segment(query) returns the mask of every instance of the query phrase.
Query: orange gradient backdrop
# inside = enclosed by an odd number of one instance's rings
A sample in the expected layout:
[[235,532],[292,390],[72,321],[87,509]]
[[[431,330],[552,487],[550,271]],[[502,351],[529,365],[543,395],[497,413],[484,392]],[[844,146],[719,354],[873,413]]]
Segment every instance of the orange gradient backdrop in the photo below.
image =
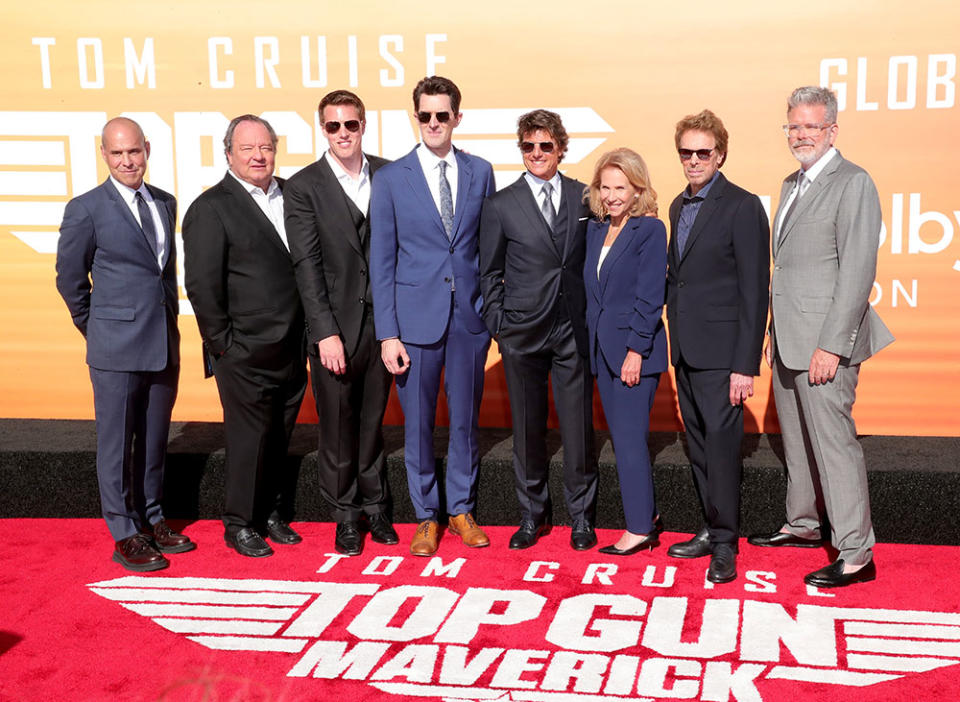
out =
[[[82,341],[54,287],[55,233],[64,202],[106,178],[95,133],[106,118],[122,112],[140,116],[153,146],[148,180],[178,195],[181,216],[197,192],[221,179],[220,120],[250,111],[280,126],[278,164],[286,175],[314,160],[326,142],[313,128],[315,106],[325,91],[348,87],[363,97],[369,111],[366,150],[394,157],[411,148],[416,131],[409,113],[411,89],[428,70],[453,78],[462,89],[465,117],[454,143],[493,160],[501,186],[521,172],[519,153],[509,146],[514,111],[542,107],[561,110],[576,145],[563,165],[567,174],[589,181],[596,158],[610,147],[630,146],[646,157],[664,216],[671,199],[686,185],[673,146],[673,126],[680,117],[708,106],[723,119],[731,135],[725,175],[776,207],[781,179],[796,168],[781,131],[787,94],[798,85],[823,83],[836,88],[843,98],[838,145],[843,155],[869,170],[880,190],[885,226],[873,303],[898,340],[863,367],[856,413],[860,433],[900,435],[960,435],[958,348],[960,344],[960,180],[955,176],[960,108],[957,31],[960,8],[931,0],[873,3],[816,0],[799,7],[744,1],[687,6],[663,1],[595,4],[556,0],[549,9],[499,0],[431,6],[403,1],[335,4],[292,0],[276,4],[244,2],[170,3],[149,14],[122,2],[37,2],[6,8],[0,62],[4,79],[0,109],[0,349],[0,417],[92,419],[92,397]],[[216,421],[222,418],[215,385],[202,379],[199,336],[192,315],[181,314],[183,364],[174,420]],[[505,384],[494,344],[489,361],[481,425],[510,426]],[[778,431],[766,367],[748,404],[748,431]],[[664,375],[654,411],[654,430],[680,430],[672,375]],[[395,398],[388,412],[388,423],[403,422]],[[301,419],[316,418],[308,400]]]

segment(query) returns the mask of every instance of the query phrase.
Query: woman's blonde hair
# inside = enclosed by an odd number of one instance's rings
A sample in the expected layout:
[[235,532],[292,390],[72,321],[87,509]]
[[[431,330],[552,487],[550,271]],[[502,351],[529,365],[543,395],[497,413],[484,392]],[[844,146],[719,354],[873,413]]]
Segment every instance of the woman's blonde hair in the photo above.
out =
[[634,188],[639,192],[629,212],[630,216],[657,215],[657,195],[651,184],[648,169],[642,157],[630,148],[618,148],[603,154],[595,165],[594,175],[585,195],[585,200],[588,200],[591,211],[602,221],[608,214],[603,204],[600,193],[601,173],[606,168],[617,168],[623,173]]

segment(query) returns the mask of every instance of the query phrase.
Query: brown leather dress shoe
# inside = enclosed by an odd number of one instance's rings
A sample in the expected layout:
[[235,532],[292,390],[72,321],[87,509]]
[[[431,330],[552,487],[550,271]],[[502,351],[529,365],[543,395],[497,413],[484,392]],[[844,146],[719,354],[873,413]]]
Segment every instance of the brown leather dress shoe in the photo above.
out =
[[464,545],[473,548],[484,547],[489,546],[489,539],[483,530],[477,525],[471,513],[467,512],[459,515],[449,517],[448,527],[449,531],[454,534],[459,535]]
[[429,556],[434,554],[438,550],[439,532],[439,526],[437,522],[433,520],[425,520],[419,524],[411,542],[410,549],[411,554],[417,556]]
[[159,551],[155,549],[146,535],[139,533],[116,542],[112,560],[120,564],[125,568],[132,571],[141,572],[154,571],[169,567],[169,562]]
[[152,526],[152,538],[155,546],[161,553],[182,553],[196,549],[196,544],[187,536],[176,532],[171,529],[163,519]]

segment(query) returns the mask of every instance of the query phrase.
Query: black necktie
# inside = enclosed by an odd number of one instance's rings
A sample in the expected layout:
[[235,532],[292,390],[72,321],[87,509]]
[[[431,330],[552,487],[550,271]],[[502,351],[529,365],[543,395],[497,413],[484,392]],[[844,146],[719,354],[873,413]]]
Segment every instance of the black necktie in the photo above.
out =
[[141,192],[138,190],[135,195],[141,226],[142,229],[153,251],[155,257],[158,257],[158,247],[157,234],[151,212]]

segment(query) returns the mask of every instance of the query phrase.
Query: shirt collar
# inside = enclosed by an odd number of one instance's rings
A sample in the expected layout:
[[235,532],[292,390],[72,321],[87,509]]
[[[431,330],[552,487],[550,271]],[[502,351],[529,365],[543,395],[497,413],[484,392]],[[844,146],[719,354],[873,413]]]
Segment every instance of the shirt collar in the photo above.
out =
[[717,180],[720,174],[720,170],[717,170],[709,181],[694,195],[691,194],[691,189],[689,183],[683,192],[684,201],[699,200],[705,199],[709,191]]
[[146,187],[146,183],[142,181],[139,189],[134,189],[120,182],[110,174],[109,178],[125,202],[132,205],[135,201],[136,192],[141,192],[147,202],[152,201],[152,197]]
[[836,148],[832,146],[811,166],[805,170],[801,169],[801,173],[811,182],[821,173],[832,159],[838,152]]
[[[263,190],[259,187],[242,179],[235,174],[232,169],[228,169],[228,173],[250,194],[253,196],[258,192],[263,194]],[[275,178],[271,176],[271,180],[270,185],[266,193],[266,197],[271,198],[277,193],[279,187]]]
[[421,143],[417,148],[418,156],[425,173],[437,169],[440,161],[445,161],[448,165],[448,170],[451,168],[456,169],[457,165],[455,154],[455,150],[452,146],[445,157],[442,159]]
[[561,178],[559,170],[548,180],[545,180],[538,177],[527,171],[526,171],[524,175],[530,185],[536,192],[540,192],[544,183],[550,183],[554,192],[559,192],[561,188]]
[[[343,167],[337,159],[333,157],[328,149],[325,153],[324,156],[335,176],[339,180],[347,179],[353,181],[353,177],[345,171]],[[365,178],[369,178],[369,163],[365,155],[361,153],[362,159],[362,163],[360,171],[360,182]]]

